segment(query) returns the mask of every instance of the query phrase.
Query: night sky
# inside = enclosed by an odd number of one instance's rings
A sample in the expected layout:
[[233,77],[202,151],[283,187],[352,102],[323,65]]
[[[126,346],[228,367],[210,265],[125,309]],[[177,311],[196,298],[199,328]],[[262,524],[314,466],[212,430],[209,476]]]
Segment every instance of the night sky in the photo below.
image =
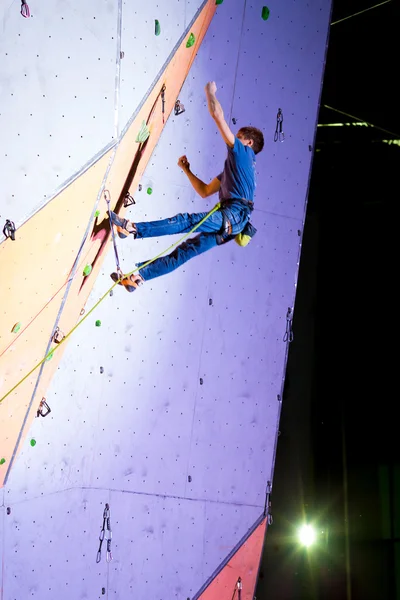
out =
[[[355,123],[355,119],[325,107],[331,107],[376,126],[319,127],[312,172],[293,326],[295,336],[290,349],[284,394],[272,499],[273,524],[268,530],[256,598],[272,600],[385,600],[400,599],[400,450],[399,421],[396,415],[399,397],[391,360],[395,355],[397,311],[395,244],[398,236],[392,233],[399,195],[400,151],[400,129],[398,79],[398,51],[399,8],[397,3],[391,2],[332,26],[318,124]],[[304,518],[317,524],[319,533],[318,545],[308,551],[300,550],[295,538],[296,527]],[[367,0],[348,1],[334,1],[332,22],[375,5]]]

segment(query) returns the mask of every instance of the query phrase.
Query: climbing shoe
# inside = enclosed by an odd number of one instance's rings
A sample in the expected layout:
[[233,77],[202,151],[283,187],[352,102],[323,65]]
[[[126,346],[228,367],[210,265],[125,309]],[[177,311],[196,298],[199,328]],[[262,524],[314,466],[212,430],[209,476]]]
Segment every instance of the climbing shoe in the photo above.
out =
[[121,219],[117,214],[112,211],[109,211],[110,220],[112,224],[116,226],[117,232],[119,237],[123,239],[132,234],[136,237],[136,229],[133,223],[134,231],[129,231],[127,228],[129,221],[126,219]]
[[128,292],[133,292],[140,286],[144,283],[144,279],[138,274],[134,274],[120,278],[120,276],[114,271],[110,276],[114,282],[118,282],[118,284],[124,286]]

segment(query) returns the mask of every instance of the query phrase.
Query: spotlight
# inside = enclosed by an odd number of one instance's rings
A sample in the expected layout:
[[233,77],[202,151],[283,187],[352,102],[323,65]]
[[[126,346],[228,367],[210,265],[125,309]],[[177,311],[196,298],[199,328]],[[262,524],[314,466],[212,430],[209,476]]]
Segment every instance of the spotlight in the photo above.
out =
[[303,524],[305,525],[301,526],[298,532],[298,537],[299,541],[302,546],[309,547],[315,542],[316,538],[316,533],[314,527],[308,524]]

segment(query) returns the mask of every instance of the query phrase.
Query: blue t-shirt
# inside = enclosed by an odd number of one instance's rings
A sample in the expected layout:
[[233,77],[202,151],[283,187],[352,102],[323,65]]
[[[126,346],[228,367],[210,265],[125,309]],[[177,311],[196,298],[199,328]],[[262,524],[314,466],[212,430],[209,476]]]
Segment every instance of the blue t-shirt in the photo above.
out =
[[255,177],[255,165],[256,163],[254,151],[248,146],[244,146],[236,136],[233,149],[228,146],[228,156],[225,162],[224,170],[221,174],[217,176],[221,183],[219,194],[219,200],[238,198],[242,198],[253,201],[256,186]]

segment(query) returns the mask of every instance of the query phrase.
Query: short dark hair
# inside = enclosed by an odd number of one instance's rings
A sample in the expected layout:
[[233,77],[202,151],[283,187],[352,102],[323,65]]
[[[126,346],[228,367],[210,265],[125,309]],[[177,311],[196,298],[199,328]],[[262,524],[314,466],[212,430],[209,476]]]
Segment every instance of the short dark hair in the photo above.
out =
[[242,127],[237,134],[241,134],[245,139],[249,140],[249,139],[253,140],[253,145],[252,147],[255,154],[261,152],[264,146],[264,137],[262,131],[254,127],[249,126],[245,127]]

